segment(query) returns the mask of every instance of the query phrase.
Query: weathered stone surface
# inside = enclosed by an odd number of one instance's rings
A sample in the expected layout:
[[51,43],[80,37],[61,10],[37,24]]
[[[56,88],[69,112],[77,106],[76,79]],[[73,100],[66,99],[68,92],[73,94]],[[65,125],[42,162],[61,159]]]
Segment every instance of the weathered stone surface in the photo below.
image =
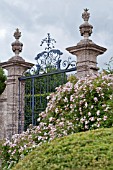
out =
[[77,57],[77,77],[87,76],[88,75],[93,74],[91,73],[97,74],[98,70],[97,63],[97,56],[103,54],[106,50],[106,48],[101,47],[87,40],[87,43],[86,40],[82,40],[81,42],[76,45],[78,46],[75,46],[67,48],[68,51],[72,54],[76,55]]
[[[0,111],[1,109],[0,115],[1,121],[0,134],[0,139],[4,137],[12,138],[11,137],[12,135],[18,133],[18,119],[19,101],[18,91],[19,92],[18,86],[19,88],[19,83],[18,78],[23,75],[23,74],[27,69],[32,67],[34,65],[31,63],[26,62],[20,58],[21,59],[20,61],[16,59],[17,57],[14,58],[7,61],[8,62],[0,63],[0,66],[8,71],[7,82],[6,84],[5,95],[3,94],[0,98]],[[24,91],[24,85],[22,90],[21,88],[22,91]],[[24,93],[21,94],[24,95]]]
[[0,139],[2,139],[6,137],[6,125],[7,119],[6,121],[7,117],[7,94],[6,96],[7,87],[2,95],[0,95]]

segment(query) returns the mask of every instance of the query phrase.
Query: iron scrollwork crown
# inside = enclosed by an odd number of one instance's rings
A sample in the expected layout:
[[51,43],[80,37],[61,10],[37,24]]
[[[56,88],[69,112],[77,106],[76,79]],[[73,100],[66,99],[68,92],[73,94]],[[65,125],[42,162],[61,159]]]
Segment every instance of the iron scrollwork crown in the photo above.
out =
[[40,53],[39,52],[35,58],[36,62],[37,60],[37,64],[30,70],[29,69],[29,73],[36,74],[46,73],[55,71],[59,71],[63,69],[64,70],[69,68],[70,67],[74,67],[76,66],[76,62],[75,61],[71,61],[71,57],[68,58],[68,60],[64,60],[64,62],[61,58],[61,57],[63,54],[64,53],[59,50],[60,49],[55,49],[54,43],[56,43],[56,41],[55,40],[51,38],[50,33],[48,33],[46,38],[44,39],[42,39],[40,46],[42,46],[45,42],[47,46],[46,45],[45,50]]

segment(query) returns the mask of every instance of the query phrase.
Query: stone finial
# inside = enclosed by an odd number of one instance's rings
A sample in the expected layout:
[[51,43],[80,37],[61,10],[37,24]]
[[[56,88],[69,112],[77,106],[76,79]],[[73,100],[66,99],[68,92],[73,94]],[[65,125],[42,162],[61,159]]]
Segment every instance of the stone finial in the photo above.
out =
[[88,13],[89,8],[88,10],[87,8],[83,10],[85,11],[82,13],[82,18],[85,20],[83,21],[88,21],[90,16],[90,13]]
[[22,50],[23,45],[19,40],[20,36],[21,38],[21,33],[18,28],[17,28],[15,32],[14,31],[14,36],[16,40],[16,41],[11,44],[12,46],[12,50],[15,54],[15,56],[19,56],[19,53],[23,51]]
[[82,18],[84,19],[84,23],[82,25],[81,24],[79,28],[80,30],[81,36],[84,36],[84,39],[88,39],[89,37],[90,35],[91,37],[93,26],[88,23],[89,17],[90,17],[90,13],[89,13],[87,8],[83,10],[85,11],[82,13]]
[[103,54],[107,49],[96,44],[91,40],[89,38],[90,34],[91,36],[93,26],[88,23],[89,17],[90,17],[90,13],[89,13],[87,8],[83,11],[82,18],[84,19],[84,23],[79,27],[80,29],[81,36],[84,36],[84,39],[80,40],[80,42],[75,46],[69,47],[65,49],[70,52],[72,54],[76,55],[77,59],[76,65],[77,71],[77,75],[76,75],[78,78],[87,76],[88,75],[96,74],[98,73],[97,60],[97,56]]
[[14,33],[14,36],[16,40],[20,40],[19,39],[21,36],[21,31],[20,33],[18,27]]

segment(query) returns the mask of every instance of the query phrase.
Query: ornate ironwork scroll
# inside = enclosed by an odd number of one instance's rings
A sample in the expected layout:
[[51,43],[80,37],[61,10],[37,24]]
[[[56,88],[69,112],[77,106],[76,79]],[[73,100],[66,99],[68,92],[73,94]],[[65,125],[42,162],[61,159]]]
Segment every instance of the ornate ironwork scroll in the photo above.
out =
[[62,53],[59,49],[55,49],[54,43],[56,43],[56,41],[55,40],[51,38],[50,33],[49,34],[48,32],[47,37],[48,38],[42,39],[40,47],[41,46],[42,46],[45,42],[47,46],[46,46],[44,51],[38,54],[37,55],[35,58],[36,61],[37,59],[37,63],[35,69],[36,67],[36,74],[43,73],[51,72],[52,71],[64,69],[68,69],[70,67],[68,66],[75,67],[76,63],[73,61],[71,61],[71,57],[68,58],[68,60],[62,61],[61,56],[62,54],[63,56],[63,51]]

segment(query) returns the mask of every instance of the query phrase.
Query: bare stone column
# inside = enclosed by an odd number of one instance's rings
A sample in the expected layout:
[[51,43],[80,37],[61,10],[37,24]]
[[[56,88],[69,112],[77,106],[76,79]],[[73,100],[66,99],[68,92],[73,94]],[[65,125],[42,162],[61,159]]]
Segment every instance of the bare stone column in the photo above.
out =
[[81,35],[81,36],[85,37],[75,46],[66,48],[66,50],[73,54],[77,56],[77,78],[82,77],[93,74],[97,74],[98,73],[97,60],[97,56],[103,54],[107,49],[95,44],[92,40],[89,39],[89,35],[90,37],[92,33],[93,26],[88,23],[89,17],[90,17],[90,13],[88,13],[88,9],[84,9],[84,11],[82,15],[83,20],[84,18],[84,23],[79,27]]
[[[7,103],[6,104],[4,100],[4,104],[6,107],[4,108],[3,115],[4,119],[2,120],[5,120],[5,136],[9,138],[11,138],[12,135],[18,133],[18,118],[19,100],[19,94],[18,96],[19,90],[19,83],[18,78],[23,75],[23,74],[27,69],[32,67],[34,64],[26,62],[25,61],[22,57],[19,56],[19,54],[22,50],[23,43],[19,42],[20,35],[21,37],[21,32],[17,29],[15,33],[14,32],[14,36],[16,40],[13,44],[12,42],[12,49],[15,54],[15,56],[11,58],[6,62],[0,63],[0,66],[8,71],[8,73],[6,87],[5,91]],[[23,95],[25,94],[20,94]]]

